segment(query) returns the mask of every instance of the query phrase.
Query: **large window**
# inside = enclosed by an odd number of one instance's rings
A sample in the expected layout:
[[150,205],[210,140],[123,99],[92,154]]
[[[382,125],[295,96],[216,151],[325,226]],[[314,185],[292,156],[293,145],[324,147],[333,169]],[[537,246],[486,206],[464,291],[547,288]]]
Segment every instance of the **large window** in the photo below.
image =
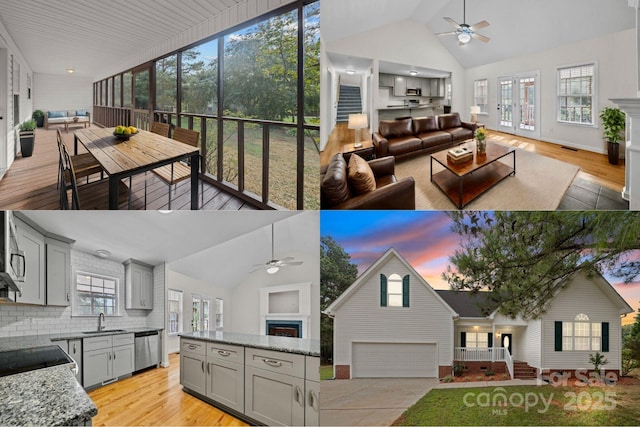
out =
[[114,316],[118,315],[118,299],[119,295],[118,290],[119,279],[90,273],[81,272],[77,272],[75,284],[76,292],[75,307],[74,314],[81,316],[96,316],[102,313],[106,316]]
[[583,65],[563,68],[558,68],[558,121],[568,123],[588,125],[595,125],[594,114],[595,96],[596,68],[596,64],[587,64]]
[[488,114],[488,79],[483,79],[481,80],[474,80],[474,105],[480,106],[480,114]]
[[390,307],[402,307],[403,294],[402,283],[402,279],[398,274],[393,274],[389,276],[388,285],[388,291],[387,295],[388,301],[387,305]]
[[562,322],[562,350],[593,351],[600,351],[602,335],[602,324],[598,322],[590,322],[589,317],[581,313],[576,316],[573,322]]
[[380,307],[410,307],[410,280],[409,275],[402,277],[397,274],[391,274],[388,278],[384,275],[380,274]]
[[216,115],[218,107],[217,94],[218,52],[218,40],[216,39],[182,52],[182,100],[181,111],[184,113],[193,113],[211,115]]
[[488,339],[488,333],[484,333],[466,332],[466,348],[489,348]]
[[177,55],[172,55],[156,62],[156,110],[171,112],[177,112]]
[[175,334],[183,332],[183,295],[182,291],[168,290],[168,330],[169,334]]

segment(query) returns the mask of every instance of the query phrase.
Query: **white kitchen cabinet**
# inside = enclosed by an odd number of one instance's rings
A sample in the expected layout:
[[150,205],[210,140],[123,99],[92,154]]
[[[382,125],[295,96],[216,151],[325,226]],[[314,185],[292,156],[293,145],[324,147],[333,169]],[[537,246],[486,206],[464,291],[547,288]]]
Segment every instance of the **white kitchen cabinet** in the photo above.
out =
[[310,426],[315,426],[319,425],[319,404],[320,382],[320,376],[319,372],[320,364],[320,357],[305,356],[305,425]]
[[67,341],[68,349],[67,353],[73,358],[76,363],[78,370],[76,377],[81,386],[83,383],[82,374],[83,376],[82,353],[82,339],[75,339]]
[[405,77],[399,76],[394,76],[394,96],[399,96],[403,97],[406,96],[407,84],[407,80]]
[[205,372],[206,356],[195,353],[180,351],[180,384],[185,387],[204,396],[206,395],[206,377]]
[[408,89],[422,89],[422,82],[424,79],[416,77],[410,77],[406,78],[406,82],[407,80],[406,87]]
[[123,263],[125,266],[125,309],[144,309],[149,310],[153,309],[153,266],[131,259]]
[[296,426],[304,425],[305,417],[305,398],[304,391],[305,383],[304,379],[298,378],[264,369],[255,368],[246,366],[245,371],[245,414],[255,420],[269,425]]
[[206,396],[211,399],[239,412],[244,412],[244,347],[214,343],[207,345],[207,375]]
[[43,235],[21,220],[16,217],[15,220],[19,248],[25,253],[25,277],[24,282],[17,283],[21,290],[21,295],[16,294],[16,302],[21,303],[39,305],[45,305],[45,241]]
[[84,351],[83,355],[84,357],[84,368],[83,375],[85,388],[101,384],[106,381],[113,379],[112,348],[103,349],[88,351]]
[[425,78],[423,79],[422,80],[422,95],[423,97],[427,97],[432,96],[431,89],[431,79]]
[[135,354],[134,353],[134,334],[122,334],[120,335],[109,335],[87,338],[83,340],[84,371],[83,375],[85,387],[91,387],[132,373],[134,369]]
[[46,250],[46,304],[56,306],[69,306],[71,298],[71,244],[47,237],[45,238]]
[[394,76],[389,74],[381,74],[383,73],[379,74],[379,87],[386,87],[393,88],[394,86]]

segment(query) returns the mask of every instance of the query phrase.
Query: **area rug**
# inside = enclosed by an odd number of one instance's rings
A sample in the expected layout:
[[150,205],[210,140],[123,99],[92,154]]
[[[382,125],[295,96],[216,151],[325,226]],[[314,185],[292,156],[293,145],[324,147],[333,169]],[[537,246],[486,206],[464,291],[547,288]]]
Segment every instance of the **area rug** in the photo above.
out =
[[[576,166],[520,149],[516,147],[516,175],[505,179],[463,208],[470,210],[556,210],[566,192],[579,170]],[[430,182],[430,155],[396,161],[395,175],[399,179],[413,175],[416,182],[416,210],[456,210],[456,206],[436,185]],[[501,160],[508,165],[512,165],[511,155]],[[436,172],[443,169],[434,162]]]

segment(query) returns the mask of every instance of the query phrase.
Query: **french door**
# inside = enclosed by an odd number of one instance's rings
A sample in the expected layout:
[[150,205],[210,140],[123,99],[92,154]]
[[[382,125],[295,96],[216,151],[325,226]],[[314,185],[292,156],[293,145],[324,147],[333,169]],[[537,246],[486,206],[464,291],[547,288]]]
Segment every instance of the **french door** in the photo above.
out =
[[194,294],[192,294],[192,328],[193,332],[206,331],[210,330],[209,320],[210,316],[210,312],[209,308],[210,304],[210,300],[209,298]]
[[536,139],[540,139],[540,132],[539,119],[540,115],[539,88],[539,72],[533,72],[498,78],[498,117],[497,130],[503,132]]

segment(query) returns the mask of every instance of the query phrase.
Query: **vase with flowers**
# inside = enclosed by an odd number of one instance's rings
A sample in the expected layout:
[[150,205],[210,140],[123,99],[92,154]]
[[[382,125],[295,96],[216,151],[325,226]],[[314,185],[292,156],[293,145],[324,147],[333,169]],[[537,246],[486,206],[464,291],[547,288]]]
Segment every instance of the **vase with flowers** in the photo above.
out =
[[477,143],[477,151],[480,153],[485,153],[486,151],[486,132],[485,128],[478,128],[475,132],[475,136]]

